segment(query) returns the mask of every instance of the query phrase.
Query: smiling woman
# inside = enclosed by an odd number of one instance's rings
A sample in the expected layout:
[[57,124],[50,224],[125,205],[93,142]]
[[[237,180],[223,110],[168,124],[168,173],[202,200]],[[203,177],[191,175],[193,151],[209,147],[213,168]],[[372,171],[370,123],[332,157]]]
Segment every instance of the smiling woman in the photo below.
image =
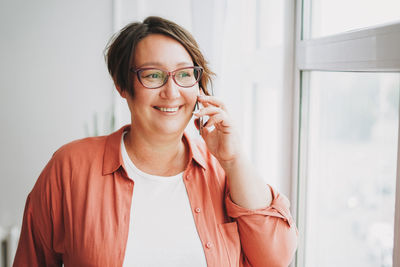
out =
[[[192,116],[192,114],[200,89],[196,80],[192,82],[186,87],[182,87],[175,82],[177,78],[169,79],[169,75],[163,75],[163,71],[160,71],[154,68],[173,70],[181,68],[193,68],[193,62],[190,55],[187,51],[179,42],[172,38],[161,34],[151,34],[139,42],[136,47],[133,59],[133,63],[138,75],[133,81],[134,94],[130,93],[126,90],[118,89],[122,97],[126,98],[131,114],[132,128],[128,136],[133,146],[136,147],[137,142],[154,143],[151,140],[164,139],[179,140],[176,135],[181,135]],[[176,158],[171,158],[172,162],[165,162],[166,166],[158,166],[162,169],[177,161]],[[184,160],[177,160],[182,163],[182,168],[175,171],[182,172],[186,163]],[[154,151],[152,146],[148,152],[149,157],[154,157]],[[185,150],[181,141],[182,153]],[[164,175],[163,173],[153,173],[155,174]],[[145,142],[142,138],[148,139]],[[146,150],[142,149],[141,154]],[[161,83],[156,81],[161,79]],[[165,142],[160,140],[160,144]],[[184,157],[184,153],[179,155]],[[148,169],[153,169],[151,165]]]
[[[297,245],[297,231],[289,210],[289,200],[269,186],[259,177],[243,154],[238,136],[223,102],[208,94],[207,88],[212,74],[192,35],[175,23],[158,17],[150,17],[141,22],[129,24],[111,40],[106,57],[109,71],[120,95],[127,100],[132,122],[111,135],[78,140],[63,146],[55,153],[43,171],[27,199],[19,244],[13,266],[115,266],[287,266],[291,261]],[[204,127],[201,133],[202,140],[198,141],[183,132],[194,114],[196,118],[196,127]],[[200,125],[199,120],[204,116],[210,117],[205,125]],[[203,107],[193,112],[198,103]]]

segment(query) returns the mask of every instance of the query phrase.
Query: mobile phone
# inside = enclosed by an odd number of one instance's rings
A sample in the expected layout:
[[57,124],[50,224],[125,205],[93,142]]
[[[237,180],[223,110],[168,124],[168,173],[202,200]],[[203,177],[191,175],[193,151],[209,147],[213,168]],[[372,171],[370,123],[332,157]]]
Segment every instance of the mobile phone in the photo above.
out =
[[[203,117],[199,117],[199,134],[201,137],[203,128],[204,124],[204,120]],[[195,107],[197,111],[200,110],[200,104],[197,100],[196,103]]]

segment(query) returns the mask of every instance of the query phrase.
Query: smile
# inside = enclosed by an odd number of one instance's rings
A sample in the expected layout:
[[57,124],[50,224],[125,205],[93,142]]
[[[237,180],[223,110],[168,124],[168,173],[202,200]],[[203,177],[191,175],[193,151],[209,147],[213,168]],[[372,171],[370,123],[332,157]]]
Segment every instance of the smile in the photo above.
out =
[[170,113],[175,112],[179,110],[179,106],[175,107],[159,107],[155,106],[156,109],[161,111],[164,112],[168,112]]

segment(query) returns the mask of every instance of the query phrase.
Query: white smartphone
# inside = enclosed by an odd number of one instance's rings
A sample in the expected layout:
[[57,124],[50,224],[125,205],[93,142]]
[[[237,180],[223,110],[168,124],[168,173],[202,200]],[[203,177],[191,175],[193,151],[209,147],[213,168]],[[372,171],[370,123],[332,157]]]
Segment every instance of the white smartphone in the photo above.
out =
[[[203,117],[199,117],[199,134],[202,135],[203,125],[204,127]],[[196,103],[195,107],[196,111],[199,111],[200,109],[200,104],[197,100]]]

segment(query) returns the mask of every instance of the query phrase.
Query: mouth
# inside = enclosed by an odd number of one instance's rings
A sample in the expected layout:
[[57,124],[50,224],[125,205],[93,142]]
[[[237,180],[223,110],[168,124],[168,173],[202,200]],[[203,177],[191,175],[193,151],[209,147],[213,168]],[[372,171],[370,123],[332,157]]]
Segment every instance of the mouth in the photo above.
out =
[[178,111],[181,107],[181,106],[170,107],[166,107],[154,106],[154,108],[162,112],[169,113],[174,113]]

